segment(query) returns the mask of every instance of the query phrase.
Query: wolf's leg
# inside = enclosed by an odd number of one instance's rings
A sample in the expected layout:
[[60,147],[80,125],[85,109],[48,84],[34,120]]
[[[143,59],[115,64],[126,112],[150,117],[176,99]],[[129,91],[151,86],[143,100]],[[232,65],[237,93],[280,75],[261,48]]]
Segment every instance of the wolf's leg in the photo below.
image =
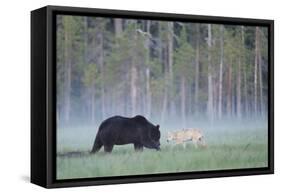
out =
[[196,139],[192,139],[193,145],[194,143],[195,148],[198,148],[198,141]]
[[175,148],[177,148],[180,143],[180,141],[179,140],[175,140],[174,147]]

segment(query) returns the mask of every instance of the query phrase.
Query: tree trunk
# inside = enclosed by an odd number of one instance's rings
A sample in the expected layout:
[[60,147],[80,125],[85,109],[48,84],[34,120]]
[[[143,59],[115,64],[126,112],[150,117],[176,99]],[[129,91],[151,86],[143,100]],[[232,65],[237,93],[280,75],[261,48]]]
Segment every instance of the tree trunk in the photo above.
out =
[[196,24],[196,48],[195,65],[195,95],[194,93],[195,97],[195,104],[194,102],[195,110],[196,115],[198,112],[198,100],[199,84],[199,65],[200,49],[200,24]]
[[115,33],[116,37],[120,37],[122,33],[123,30],[122,25],[122,19],[117,18],[115,19],[114,20]]
[[65,68],[64,73],[65,71],[64,82],[64,106],[63,104],[64,109],[63,114],[63,118],[64,122],[68,123],[70,119],[70,109],[71,104],[70,100],[71,92],[71,74],[72,70],[71,59],[71,38],[69,34],[70,22],[68,18],[67,17],[64,21],[64,28],[65,26],[64,35],[65,40],[64,45],[64,54]]
[[131,67],[131,97],[132,109],[131,116],[135,116],[137,107],[136,109],[137,104],[136,106],[137,100],[137,70],[135,64],[132,64]]
[[[149,66],[150,58],[150,50],[149,43],[150,41],[149,36],[146,36],[146,48],[147,52],[146,55],[146,73],[145,71],[146,79],[146,114],[147,118],[150,118],[151,114],[151,99],[150,82],[150,64]],[[147,24],[147,28],[146,30],[149,35],[150,33],[150,20],[147,20],[146,26]]]
[[257,102],[257,82],[258,74],[257,76],[258,66],[258,27],[256,27],[255,40],[255,57],[254,72],[254,112],[256,116],[258,111]]
[[263,94],[263,82],[262,69],[262,65],[261,48],[261,29],[258,29],[258,56],[259,72],[259,80],[260,96],[260,113],[262,117],[264,113],[264,109]]
[[162,124],[165,120],[167,110],[168,102],[168,85],[169,81],[168,74],[167,66],[167,62],[166,58],[167,54],[166,53],[168,52],[164,52],[164,57],[163,55],[164,60],[162,61],[164,64],[164,88],[163,101],[161,115],[161,122]]
[[147,91],[146,96],[147,99],[146,100],[147,107],[146,111],[146,115],[149,119],[151,115],[151,98],[150,83],[150,68],[147,67],[146,70],[146,93]]
[[137,75],[137,69],[136,53],[137,55],[136,48],[136,44],[137,36],[136,31],[133,35],[133,46],[131,54],[131,71],[130,69],[131,77],[130,85],[131,91],[131,116],[135,116],[137,111]]
[[232,60],[231,60],[228,66],[228,74],[227,78],[228,76],[227,87],[227,116],[230,117],[232,113]]
[[162,42],[161,35],[161,24],[159,21],[158,26],[159,30],[159,34],[158,35],[160,40],[159,41],[159,51],[158,49],[159,55],[159,60],[161,65],[162,63],[162,71],[164,75],[164,82],[163,93],[163,97],[161,113],[161,122],[162,124],[165,120],[167,110],[168,98],[168,81],[169,83],[168,76],[168,67],[167,61],[168,55],[166,51],[167,47],[165,44],[164,47]]
[[186,81],[185,76],[181,76],[181,107],[182,123],[182,127],[185,127],[186,125]]
[[[87,67],[89,63],[88,50],[88,40],[89,42],[88,35],[88,18],[86,17],[84,17],[83,26],[84,24],[84,38],[83,36],[84,44],[84,59],[83,57],[84,66]],[[88,115],[88,110],[90,106],[90,100],[85,100],[83,105],[83,110],[84,114]],[[84,99],[90,98],[89,97],[88,92],[89,94],[90,90],[88,87],[84,87],[83,95],[82,93]],[[82,112],[81,114],[83,114]]]
[[213,121],[213,93],[212,72],[211,55],[211,49],[212,45],[211,44],[212,40],[211,25],[212,24],[208,24],[208,100],[207,109],[208,117],[210,121]]
[[[246,71],[245,56],[243,52],[242,64],[244,65],[243,71],[244,87],[244,114],[247,118],[249,109],[248,100],[248,88],[247,83],[248,85],[247,80],[247,73]],[[242,45],[243,51],[245,50],[244,47],[245,43],[244,26],[241,27],[242,33]]]
[[104,43],[103,30],[101,30],[99,36],[99,62],[100,68],[101,84],[101,106],[102,120],[104,120],[106,116],[105,113],[105,86],[104,75],[105,77],[104,68]]
[[169,77],[169,81],[172,82],[173,78],[173,22],[168,22],[168,63]]
[[88,62],[88,28],[87,17],[84,17],[84,63],[87,64]]
[[96,117],[95,113],[96,109],[95,102],[95,83],[93,78],[91,93],[91,120],[94,125],[96,122]]
[[219,78],[219,93],[218,112],[218,116],[220,120],[222,117],[222,89],[223,73],[223,67],[224,51],[224,28],[222,24],[220,30],[221,31],[220,40],[221,53],[220,57],[220,61]]
[[168,42],[168,70],[169,78],[168,87],[168,91],[169,97],[168,95],[169,101],[169,108],[170,112],[169,112],[171,116],[174,116],[175,114],[174,109],[175,111],[175,103],[173,99],[173,46],[173,37],[174,33],[173,29],[174,27],[174,23],[172,22],[168,22],[168,38],[167,36]]
[[249,112],[248,97],[248,88],[247,83],[248,85],[247,78],[247,74],[245,70],[244,71],[244,97],[245,95],[244,104],[244,109],[245,113],[244,113],[247,118]]
[[242,114],[241,111],[242,113],[241,106],[241,65],[245,65],[244,64],[244,63],[242,64],[242,59],[244,54],[243,52],[244,48],[243,50],[244,44],[244,28],[242,25],[241,30],[241,44],[240,44],[242,52],[240,51],[238,62],[237,79],[237,109],[236,107],[237,111],[237,115],[238,119],[241,119]]
[[237,92],[236,90],[237,94],[237,102],[236,104],[237,108],[236,106],[237,115],[238,119],[241,119],[241,56],[239,56],[238,62],[237,77],[237,84],[236,82]]
[[[168,94],[167,90],[167,86],[164,86],[164,92],[163,101],[161,115],[161,123],[163,123],[165,119],[167,108],[167,100],[168,96],[167,92]],[[165,80],[167,80],[167,76],[164,77],[166,77]]]

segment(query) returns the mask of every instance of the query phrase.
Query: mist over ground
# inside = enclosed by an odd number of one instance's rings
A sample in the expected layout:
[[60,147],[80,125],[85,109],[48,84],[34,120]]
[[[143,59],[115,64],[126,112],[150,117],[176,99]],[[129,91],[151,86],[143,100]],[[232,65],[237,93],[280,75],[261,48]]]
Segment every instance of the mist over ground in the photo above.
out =
[[[181,122],[174,122],[170,120],[164,124],[158,123],[156,118],[155,121],[152,119],[148,120],[154,124],[160,124],[160,128],[161,136],[160,140],[162,145],[168,144],[166,141],[168,132],[173,132],[189,128],[196,128],[201,129],[204,135],[205,140],[207,143],[224,144],[221,142],[228,143],[225,141],[235,141],[237,137],[242,138],[254,137],[258,136],[263,137],[264,142],[267,143],[267,138],[268,128],[267,119],[261,118],[256,119],[252,118],[253,119],[232,119],[221,121],[214,121],[212,122],[204,120],[193,120],[187,121],[187,123],[184,127]],[[90,151],[93,145],[95,137],[97,133],[100,123],[93,124],[85,123],[73,123],[69,126],[59,126],[57,129],[57,152],[74,151]],[[167,145],[173,146],[173,142]],[[131,146],[133,150],[133,143]],[[115,148],[118,149],[119,145]],[[251,143],[249,139],[249,143]]]

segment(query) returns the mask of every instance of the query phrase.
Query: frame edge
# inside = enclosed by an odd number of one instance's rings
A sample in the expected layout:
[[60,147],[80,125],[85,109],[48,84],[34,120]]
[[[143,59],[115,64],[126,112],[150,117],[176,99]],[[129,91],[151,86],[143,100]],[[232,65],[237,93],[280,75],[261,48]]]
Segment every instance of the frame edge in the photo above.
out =
[[37,10],[31,11],[31,169],[30,173],[31,175],[30,182],[45,187],[46,187],[46,175],[47,171],[46,166],[47,165],[46,158],[46,150],[47,146],[46,141],[46,105],[46,90],[45,92],[46,84],[46,78],[45,74],[46,70],[46,18],[46,6]]

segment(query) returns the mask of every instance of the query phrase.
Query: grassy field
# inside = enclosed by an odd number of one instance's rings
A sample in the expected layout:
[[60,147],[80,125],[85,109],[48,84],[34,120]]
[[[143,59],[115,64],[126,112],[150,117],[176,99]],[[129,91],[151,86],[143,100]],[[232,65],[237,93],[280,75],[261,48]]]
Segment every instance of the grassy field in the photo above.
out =
[[77,129],[72,129],[71,134],[68,129],[67,136],[63,130],[58,131],[57,156],[57,179],[85,178],[90,177],[118,176],[123,175],[152,174],[157,173],[199,171],[226,169],[251,168],[256,167],[267,167],[267,129],[235,130],[227,131],[206,132],[205,135],[208,146],[207,148],[196,148],[189,142],[185,149],[182,145],[174,146],[165,142],[165,134],[162,134],[161,141],[161,151],[158,151],[146,149],[142,152],[134,152],[133,145],[115,146],[111,154],[105,154],[102,149],[100,152],[94,155],[89,154],[95,136],[95,132],[90,132],[90,129],[83,129],[84,133],[80,133],[77,139]]

